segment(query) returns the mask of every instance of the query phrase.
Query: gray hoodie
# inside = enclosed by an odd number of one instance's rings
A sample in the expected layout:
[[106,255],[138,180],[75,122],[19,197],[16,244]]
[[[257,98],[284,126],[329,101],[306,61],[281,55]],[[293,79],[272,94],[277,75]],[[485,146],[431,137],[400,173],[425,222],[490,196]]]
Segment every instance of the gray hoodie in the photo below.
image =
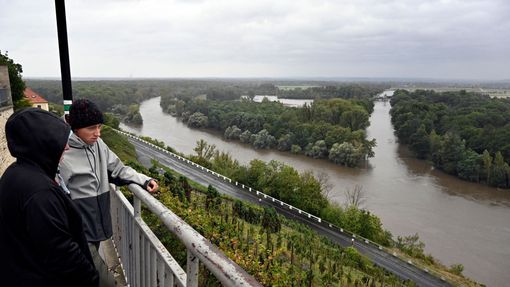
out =
[[73,133],[69,139],[70,149],[64,153],[64,159],[60,165],[60,172],[65,183],[71,193],[71,197],[81,213],[83,219],[86,238],[90,242],[96,242],[106,240],[112,236],[112,227],[110,211],[110,194],[109,183],[113,183],[117,185],[125,185],[131,183],[135,183],[145,187],[151,178],[137,172],[130,167],[124,165],[114,152],[99,138],[97,142],[91,145],[87,144]]

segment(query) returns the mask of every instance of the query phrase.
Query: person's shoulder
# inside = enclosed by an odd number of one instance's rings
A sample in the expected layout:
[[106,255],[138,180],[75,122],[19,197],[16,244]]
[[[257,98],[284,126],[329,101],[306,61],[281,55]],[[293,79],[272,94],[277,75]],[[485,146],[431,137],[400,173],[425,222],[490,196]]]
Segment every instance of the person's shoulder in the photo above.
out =
[[111,153],[113,152],[105,142],[100,138],[99,137],[95,144],[96,146],[97,144],[98,149],[103,151],[107,153]]
[[48,208],[48,210],[52,210],[48,207],[53,206],[57,206],[60,208],[66,205],[65,203],[66,201],[64,192],[59,186],[55,185],[47,185],[47,186],[39,188],[31,194],[30,198],[27,199],[26,204],[28,207],[36,205],[45,207],[44,209]]
[[83,160],[86,156],[82,149],[69,148],[71,149],[65,151],[62,159],[59,164],[59,168],[61,171],[65,171],[72,170],[74,165]]
[[25,164],[16,162],[9,167],[6,171],[4,175],[6,181],[9,181],[12,185],[19,186],[20,189],[29,190],[43,188],[49,184],[51,180],[41,169],[34,165],[29,164]]

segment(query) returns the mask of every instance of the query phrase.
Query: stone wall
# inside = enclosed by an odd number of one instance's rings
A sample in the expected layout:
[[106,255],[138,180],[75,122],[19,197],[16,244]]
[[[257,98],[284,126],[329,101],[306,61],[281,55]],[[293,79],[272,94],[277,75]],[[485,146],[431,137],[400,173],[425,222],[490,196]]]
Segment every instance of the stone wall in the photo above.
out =
[[13,112],[12,107],[10,108],[0,108],[0,126],[1,124],[0,133],[0,156],[1,160],[0,165],[0,176],[2,175],[5,170],[14,160],[15,159],[11,156],[7,147],[7,144],[5,136],[5,124],[8,118]]
[[0,107],[0,160],[0,177],[4,170],[15,160],[10,154],[8,150],[5,135],[5,123],[9,117],[13,112],[11,101],[10,85],[9,80],[7,66],[0,66],[0,89],[2,89],[3,94],[8,97],[9,101],[5,102],[5,100]]

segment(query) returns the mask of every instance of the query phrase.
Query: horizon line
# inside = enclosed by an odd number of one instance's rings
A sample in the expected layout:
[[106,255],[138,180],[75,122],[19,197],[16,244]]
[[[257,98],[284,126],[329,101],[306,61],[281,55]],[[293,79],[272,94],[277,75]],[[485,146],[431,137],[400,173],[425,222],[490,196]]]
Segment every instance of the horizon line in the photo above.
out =
[[[81,76],[72,77],[72,80],[155,80],[268,80],[291,81],[354,81],[377,82],[385,81],[386,82],[399,81],[422,82],[427,83],[440,82],[444,83],[457,81],[462,82],[510,82],[510,79],[491,79],[469,78],[444,78],[422,77],[348,77],[326,76],[294,76],[262,77],[252,76],[254,77],[241,76],[237,77],[231,76],[213,76],[181,77],[129,77],[111,77]],[[61,80],[61,76],[25,76],[24,79],[43,80]]]

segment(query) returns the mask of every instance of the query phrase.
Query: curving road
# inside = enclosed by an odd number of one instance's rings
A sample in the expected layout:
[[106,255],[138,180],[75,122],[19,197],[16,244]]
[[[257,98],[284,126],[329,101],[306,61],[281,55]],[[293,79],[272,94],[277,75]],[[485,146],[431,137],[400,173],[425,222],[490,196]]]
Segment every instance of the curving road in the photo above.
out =
[[183,175],[205,186],[211,184],[220,192],[235,198],[263,205],[272,206],[281,214],[289,218],[297,220],[315,230],[341,246],[350,246],[354,245],[358,251],[368,257],[376,264],[381,267],[405,280],[410,280],[414,282],[419,286],[429,287],[442,286],[452,286],[452,285],[438,277],[412,264],[390,254],[377,244],[356,236],[342,229],[340,229],[316,217],[280,201],[244,186],[231,182],[226,178],[188,161],[146,142],[142,141],[136,137],[130,136],[129,140],[135,146],[140,162],[145,165],[150,166],[153,159]]

